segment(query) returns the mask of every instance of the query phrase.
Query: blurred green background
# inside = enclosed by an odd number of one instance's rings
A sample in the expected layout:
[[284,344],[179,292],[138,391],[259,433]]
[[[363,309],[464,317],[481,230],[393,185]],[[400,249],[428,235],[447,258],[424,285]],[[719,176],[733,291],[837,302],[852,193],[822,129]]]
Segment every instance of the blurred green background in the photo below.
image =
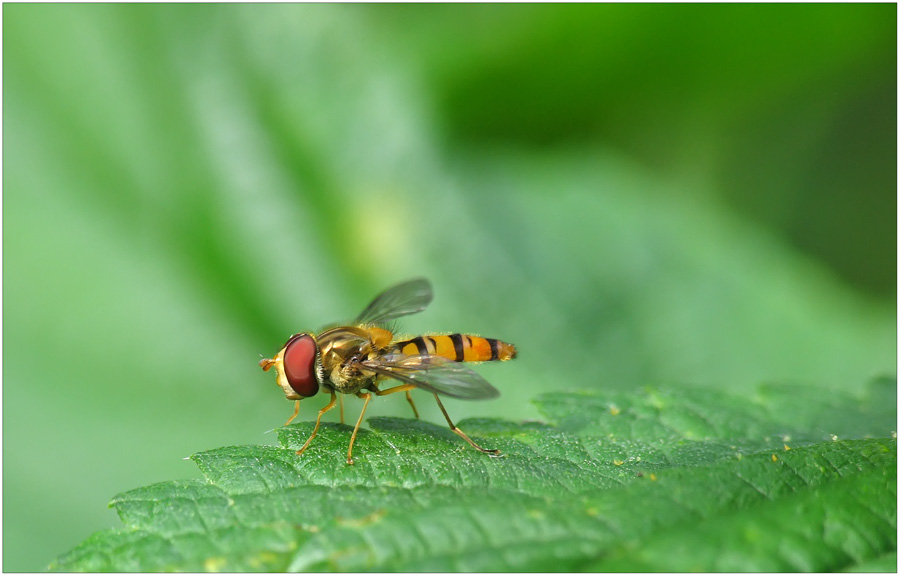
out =
[[[3,570],[34,572],[96,530],[119,525],[106,503],[115,493],[161,480],[200,476],[184,458],[199,450],[232,444],[276,443],[271,431],[289,417],[292,406],[256,361],[275,352],[291,333],[354,317],[380,289],[412,276],[427,275],[436,286],[433,306],[402,324],[407,331],[469,331],[517,343],[518,361],[478,368],[504,395],[494,402],[446,401],[452,417],[537,418],[529,398],[540,392],[578,388],[633,390],[659,385],[717,387],[741,394],[763,381],[806,382],[828,390],[856,390],[869,377],[896,374],[896,5],[116,5],[4,4],[3,9],[3,290]],[[367,415],[409,415],[402,397],[373,401]],[[418,403],[425,419],[443,421],[424,395]],[[300,417],[311,419],[325,398],[305,402]],[[348,414],[355,415],[360,402],[348,398]]]

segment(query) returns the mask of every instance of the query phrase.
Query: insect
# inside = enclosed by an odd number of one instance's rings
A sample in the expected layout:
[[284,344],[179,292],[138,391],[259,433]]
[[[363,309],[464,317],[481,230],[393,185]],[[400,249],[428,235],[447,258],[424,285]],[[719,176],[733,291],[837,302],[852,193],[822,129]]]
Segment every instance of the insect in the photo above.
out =
[[[464,399],[487,399],[499,396],[499,391],[462,362],[503,361],[515,358],[518,350],[511,344],[493,339],[463,334],[425,335],[399,340],[388,325],[391,320],[423,311],[433,299],[431,284],[422,277],[393,286],[376,297],[351,324],[329,327],[317,334],[301,333],[292,335],[274,358],[261,360],[259,364],[265,372],[275,367],[277,382],[289,400],[295,400],[294,411],[286,426],[299,414],[300,399],[312,397],[321,390],[331,395],[331,401],[319,411],[313,432],[296,454],[302,454],[316,435],[323,415],[335,406],[337,393],[355,395],[365,401],[350,439],[346,463],[353,464],[352,449],[371,394],[382,396],[404,391],[417,419],[418,413],[409,391],[416,388],[432,393],[451,430],[479,451],[492,455],[500,454],[499,450],[484,449],[453,424],[438,395]],[[398,381],[393,387],[381,390],[379,386],[386,378]]]

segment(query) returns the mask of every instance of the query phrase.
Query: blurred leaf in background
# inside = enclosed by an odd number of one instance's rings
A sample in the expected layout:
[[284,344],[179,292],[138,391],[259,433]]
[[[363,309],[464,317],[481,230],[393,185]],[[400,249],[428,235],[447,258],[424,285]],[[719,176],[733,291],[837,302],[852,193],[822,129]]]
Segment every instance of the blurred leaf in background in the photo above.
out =
[[[513,341],[521,351],[516,363],[478,368],[505,396],[485,403],[447,402],[454,417],[494,415],[513,420],[537,416],[528,399],[542,392],[590,386],[625,392],[650,384],[709,388],[725,381],[736,394],[764,380],[821,383],[822,394],[851,392],[872,376],[896,374],[896,5],[704,5],[642,6],[54,5],[4,4],[4,40],[4,571],[37,571],[89,534],[118,522],[103,506],[110,495],[152,482],[198,476],[183,456],[219,446],[277,441],[264,433],[285,421],[292,408],[256,363],[260,354],[271,354],[293,332],[353,317],[380,289],[410,276],[427,275],[436,287],[431,309],[404,322],[405,331],[470,331]],[[373,402],[367,415],[407,415],[403,400]],[[300,417],[311,418],[319,404],[312,401]],[[440,422],[434,407],[422,418]]]

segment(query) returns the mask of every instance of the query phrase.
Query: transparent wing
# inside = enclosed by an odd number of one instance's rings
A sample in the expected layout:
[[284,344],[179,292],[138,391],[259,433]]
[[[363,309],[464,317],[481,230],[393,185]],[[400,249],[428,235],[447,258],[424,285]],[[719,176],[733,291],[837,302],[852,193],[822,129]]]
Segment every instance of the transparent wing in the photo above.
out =
[[431,285],[427,279],[417,278],[394,286],[386,290],[374,299],[362,313],[354,321],[359,324],[368,324],[379,325],[396,318],[416,313],[425,309],[431,301],[433,297]]
[[365,361],[359,363],[363,369],[411,384],[417,387],[446,396],[463,399],[485,399],[499,397],[499,391],[475,372],[463,364],[440,356],[426,355],[417,355],[407,356],[400,354],[393,354]]

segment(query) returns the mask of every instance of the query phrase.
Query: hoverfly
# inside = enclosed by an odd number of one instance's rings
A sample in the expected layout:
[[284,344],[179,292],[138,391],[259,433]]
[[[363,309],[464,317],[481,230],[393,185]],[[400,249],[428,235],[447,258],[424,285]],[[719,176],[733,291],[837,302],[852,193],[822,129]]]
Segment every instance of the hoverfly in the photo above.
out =
[[[296,401],[293,413],[286,426],[298,415],[300,400],[314,396],[319,390],[330,393],[331,401],[319,411],[313,432],[296,454],[302,454],[316,435],[323,414],[336,406],[336,392],[355,395],[365,401],[349,442],[347,464],[353,464],[352,448],[372,392],[378,397],[404,391],[417,419],[418,413],[409,391],[418,388],[432,393],[451,430],[479,451],[496,456],[501,451],[482,448],[455,426],[441,402],[439,395],[464,399],[484,399],[498,397],[500,392],[462,362],[504,361],[516,358],[516,348],[511,344],[493,339],[463,334],[425,335],[399,340],[387,324],[390,320],[423,311],[433,299],[432,288],[426,279],[418,278],[393,286],[376,297],[351,324],[330,327],[317,334],[301,333],[292,335],[273,359],[261,359],[259,364],[265,372],[275,367],[276,381],[288,399]],[[401,383],[383,390],[378,387],[384,379],[393,379]]]

